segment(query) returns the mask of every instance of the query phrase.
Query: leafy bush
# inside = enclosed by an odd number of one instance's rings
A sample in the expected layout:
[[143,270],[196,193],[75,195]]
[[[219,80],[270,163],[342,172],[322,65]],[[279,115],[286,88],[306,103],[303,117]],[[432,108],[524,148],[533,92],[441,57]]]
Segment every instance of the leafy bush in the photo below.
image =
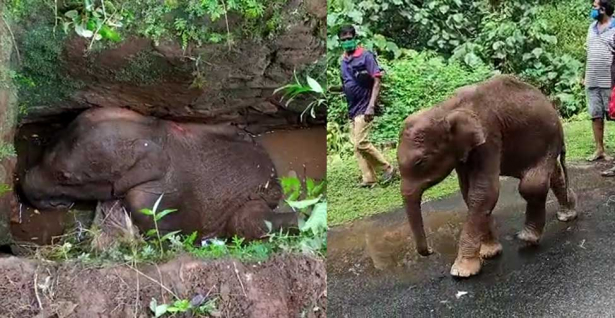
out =
[[[402,53],[396,44],[383,36],[383,35],[373,31],[374,22],[380,19],[380,13],[389,9],[395,9],[393,5],[389,6],[388,0],[378,4],[370,0],[366,1],[356,2],[349,0],[332,0],[327,2],[328,7],[327,14],[327,51],[329,55],[329,61],[339,57],[341,52],[338,36],[338,33],[341,27],[346,24],[353,24],[356,29],[357,35],[364,47],[371,51],[375,51],[388,54],[392,57],[397,57]],[[399,0],[395,0],[395,2],[400,2]]]
[[538,19],[546,22],[549,28],[557,38],[557,44],[549,45],[548,49],[557,55],[562,55],[567,54],[584,63],[586,56],[586,52],[584,45],[586,40],[587,30],[591,21],[589,20],[588,13],[590,6],[589,2],[585,0],[567,0],[562,2],[554,1],[539,7]]
[[554,49],[558,44],[558,38],[554,35],[556,27],[550,27],[547,21],[539,18],[537,2],[508,1],[503,3],[492,13],[483,18],[480,35],[472,42],[468,42],[455,49],[452,59],[459,60],[471,67],[481,63],[488,63],[501,72],[519,74],[525,80],[535,85],[552,98],[559,105],[562,115],[569,116],[576,113],[582,109],[584,101],[584,95],[580,83],[583,69],[580,61],[567,54],[555,54]]

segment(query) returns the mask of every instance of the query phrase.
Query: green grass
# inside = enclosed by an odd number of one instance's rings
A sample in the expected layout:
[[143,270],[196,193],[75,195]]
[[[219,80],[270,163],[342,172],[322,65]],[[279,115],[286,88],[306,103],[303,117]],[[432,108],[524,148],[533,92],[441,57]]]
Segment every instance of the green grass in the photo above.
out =
[[[357,186],[360,181],[360,173],[354,157],[342,157],[331,154],[328,159],[327,169],[327,177],[329,185],[327,191],[327,196],[330,203],[328,207],[328,221],[331,226],[338,225],[371,215],[387,212],[402,206],[402,199],[399,191],[400,180],[393,182],[386,186],[378,186],[372,189],[362,189]],[[567,149],[567,161],[581,161],[594,152],[593,136],[591,130],[591,124],[586,115],[582,114],[568,121],[564,125]],[[423,196],[423,200],[433,200],[449,195],[458,191],[457,179],[454,172],[437,186],[428,190]],[[605,142],[608,152],[612,154],[615,143],[615,123],[608,121],[605,133]],[[395,149],[387,150],[383,154],[396,166]]]

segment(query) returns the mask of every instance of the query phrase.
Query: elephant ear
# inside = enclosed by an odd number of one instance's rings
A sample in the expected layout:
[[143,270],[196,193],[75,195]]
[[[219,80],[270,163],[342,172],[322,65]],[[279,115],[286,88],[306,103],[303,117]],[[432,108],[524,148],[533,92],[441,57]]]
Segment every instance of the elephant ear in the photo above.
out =
[[466,162],[469,154],[473,149],[487,142],[483,126],[477,117],[471,112],[463,110],[456,110],[446,116],[446,120],[450,136],[451,136],[453,144],[456,148],[458,153],[458,157],[461,162]]

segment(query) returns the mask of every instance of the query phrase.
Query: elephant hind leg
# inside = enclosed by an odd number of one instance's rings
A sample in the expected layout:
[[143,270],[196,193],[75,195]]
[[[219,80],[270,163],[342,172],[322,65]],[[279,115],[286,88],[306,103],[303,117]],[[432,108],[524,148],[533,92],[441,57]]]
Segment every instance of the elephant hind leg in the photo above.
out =
[[577,217],[576,204],[576,193],[566,184],[564,172],[560,163],[556,161],[554,170],[551,176],[551,188],[558,201],[560,207],[557,213],[558,220],[565,222],[575,219]]
[[297,213],[274,213],[265,200],[257,199],[249,201],[240,208],[230,219],[226,229],[229,236],[237,235],[248,240],[255,240],[261,238],[268,233],[268,228],[265,222],[271,222],[271,232],[282,230],[293,230],[298,228],[298,217]]
[[518,238],[531,244],[538,244],[544,228],[546,211],[546,200],[550,184],[550,180],[551,170],[545,165],[541,165],[527,171],[521,179],[519,186],[520,195],[527,201],[525,227],[522,231],[518,233]]

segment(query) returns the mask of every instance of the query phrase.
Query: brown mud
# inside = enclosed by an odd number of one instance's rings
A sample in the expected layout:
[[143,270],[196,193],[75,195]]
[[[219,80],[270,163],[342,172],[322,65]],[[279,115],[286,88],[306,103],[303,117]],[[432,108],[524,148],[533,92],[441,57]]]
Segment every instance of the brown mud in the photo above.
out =
[[[216,300],[217,317],[285,318],[290,317],[326,317],[326,273],[323,261],[309,256],[279,255],[263,263],[243,264],[234,260],[201,261],[188,256],[183,256],[164,264],[133,267],[126,265],[118,265],[103,267],[93,267],[81,264],[70,263],[60,264],[13,257],[0,257],[0,317],[13,318],[46,317],[152,317],[149,307],[152,298],[159,304],[170,304],[178,298],[190,300],[199,295]],[[188,313],[177,317],[191,317]]]

